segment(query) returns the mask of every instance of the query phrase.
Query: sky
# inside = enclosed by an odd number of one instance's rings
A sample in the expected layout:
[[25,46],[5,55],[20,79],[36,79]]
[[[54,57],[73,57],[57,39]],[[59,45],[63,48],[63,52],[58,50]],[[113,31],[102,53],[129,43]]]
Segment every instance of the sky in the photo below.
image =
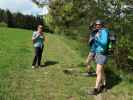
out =
[[47,8],[46,7],[42,8],[38,8],[34,3],[33,4],[31,0],[0,0],[0,8],[4,9],[8,9],[13,12],[20,12],[24,14],[30,14],[34,15],[47,14],[48,12]]

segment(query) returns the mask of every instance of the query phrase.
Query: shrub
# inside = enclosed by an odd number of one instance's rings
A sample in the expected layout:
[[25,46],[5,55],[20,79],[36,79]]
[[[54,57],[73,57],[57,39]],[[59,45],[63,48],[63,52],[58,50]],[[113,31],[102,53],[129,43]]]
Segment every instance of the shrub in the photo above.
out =
[[0,27],[7,27],[7,24],[3,22],[0,22]]

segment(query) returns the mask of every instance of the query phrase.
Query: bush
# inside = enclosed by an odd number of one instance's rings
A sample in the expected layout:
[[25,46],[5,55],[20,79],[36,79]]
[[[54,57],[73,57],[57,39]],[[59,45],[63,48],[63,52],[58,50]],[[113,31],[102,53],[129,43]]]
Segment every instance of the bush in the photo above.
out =
[[7,27],[8,25],[6,23],[2,22],[0,22],[0,27]]

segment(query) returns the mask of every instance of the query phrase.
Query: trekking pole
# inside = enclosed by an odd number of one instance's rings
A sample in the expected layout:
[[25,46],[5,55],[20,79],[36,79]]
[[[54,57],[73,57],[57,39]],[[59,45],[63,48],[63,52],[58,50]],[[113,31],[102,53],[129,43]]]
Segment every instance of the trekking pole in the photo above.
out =
[[46,47],[44,47],[44,49],[42,57],[43,58],[42,61],[43,59],[43,63],[44,65],[46,61],[47,63],[47,58],[46,51]]
[[45,36],[45,42],[43,55],[43,63],[45,64],[47,61],[47,38]]

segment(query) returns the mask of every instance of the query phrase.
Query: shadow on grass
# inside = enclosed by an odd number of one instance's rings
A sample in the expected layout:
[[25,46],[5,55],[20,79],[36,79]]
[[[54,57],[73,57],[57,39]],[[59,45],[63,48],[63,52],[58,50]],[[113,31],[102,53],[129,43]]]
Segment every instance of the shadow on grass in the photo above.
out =
[[[116,74],[114,70],[113,70],[109,67],[108,69],[108,66],[105,70],[106,75],[107,89],[110,89],[119,84],[122,80],[120,76],[118,75],[120,74]],[[84,69],[85,67],[82,66],[86,66],[82,63],[77,66],[81,67],[81,65]],[[94,67],[92,68],[93,72],[95,72],[95,68]],[[117,71],[117,70],[116,69],[116,71]]]
[[42,65],[40,66],[42,67],[46,67],[60,63],[57,61],[47,61]]
[[107,85],[107,89],[110,89],[119,84],[122,80],[119,75],[115,73],[110,69],[106,69],[105,73],[106,71],[106,77]]
[[[108,69],[108,66],[105,70],[106,75],[107,89],[110,89],[119,84],[122,80],[120,76],[118,75],[120,74],[116,74],[114,70],[113,70],[109,67]],[[82,66],[86,66],[82,63],[78,65],[81,67],[81,66],[84,67]],[[92,70],[95,72],[95,68],[93,66]],[[117,71],[117,70],[116,69],[116,71]]]
[[85,67],[86,66],[83,62],[79,64],[78,63],[77,67]]

